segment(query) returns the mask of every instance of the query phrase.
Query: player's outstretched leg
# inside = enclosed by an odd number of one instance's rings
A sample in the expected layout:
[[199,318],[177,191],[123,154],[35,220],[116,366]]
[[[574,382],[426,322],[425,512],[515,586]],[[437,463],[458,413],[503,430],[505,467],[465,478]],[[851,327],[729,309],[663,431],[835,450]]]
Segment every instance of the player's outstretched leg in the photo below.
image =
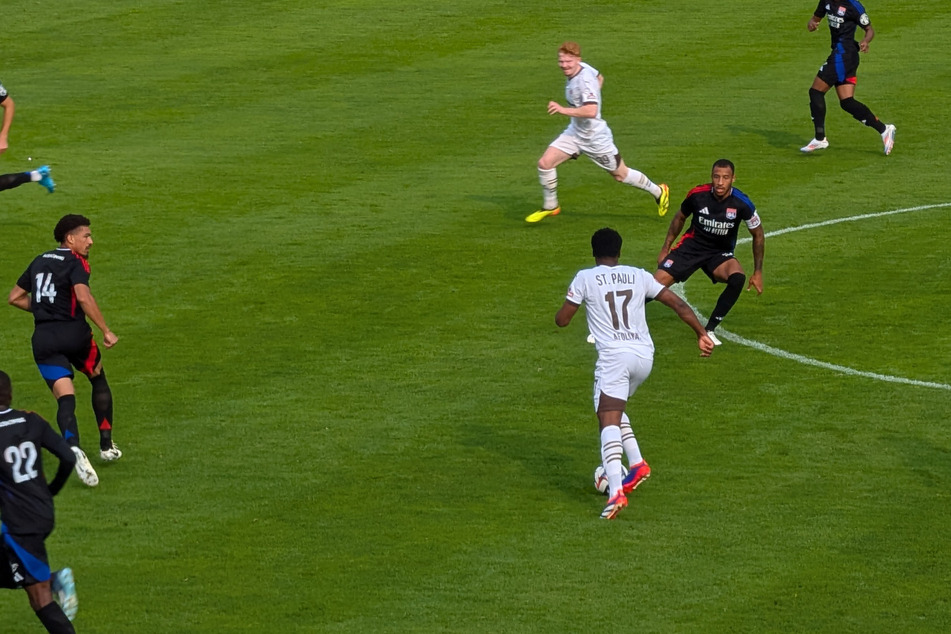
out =
[[51,589],[66,616],[70,621],[74,620],[78,610],[78,601],[73,574],[71,569],[67,567],[53,573],[51,583]]

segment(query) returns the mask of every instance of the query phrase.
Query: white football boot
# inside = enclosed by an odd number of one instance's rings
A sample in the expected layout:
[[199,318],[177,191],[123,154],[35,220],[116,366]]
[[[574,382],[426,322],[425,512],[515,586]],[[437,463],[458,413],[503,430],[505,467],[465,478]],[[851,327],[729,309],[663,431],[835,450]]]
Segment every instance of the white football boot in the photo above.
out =
[[71,448],[76,457],[75,471],[82,482],[88,486],[93,487],[97,486],[99,482],[98,476],[84,452],[79,447],[73,446]]

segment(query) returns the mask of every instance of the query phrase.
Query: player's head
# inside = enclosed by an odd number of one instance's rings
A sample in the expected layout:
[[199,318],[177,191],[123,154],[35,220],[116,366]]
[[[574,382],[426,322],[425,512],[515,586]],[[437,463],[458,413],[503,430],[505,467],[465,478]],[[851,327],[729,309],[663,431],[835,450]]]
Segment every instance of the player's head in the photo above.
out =
[[619,258],[622,244],[622,239],[619,233],[613,229],[605,227],[596,231],[591,237],[592,255],[596,260],[606,258]]
[[714,195],[717,199],[722,199],[726,197],[732,187],[735,177],[735,167],[731,160],[725,159],[719,159],[713,164],[711,178],[711,183]]
[[5,409],[9,407],[12,402],[12,385],[10,377],[4,372],[0,370],[0,408]]
[[93,242],[90,229],[90,220],[84,216],[76,214],[67,214],[61,218],[54,229],[54,239],[62,245],[83,256],[87,256],[89,249]]
[[575,42],[569,41],[562,43],[558,50],[558,62],[559,66],[565,75],[572,78],[580,69],[581,59],[581,52],[580,45]]

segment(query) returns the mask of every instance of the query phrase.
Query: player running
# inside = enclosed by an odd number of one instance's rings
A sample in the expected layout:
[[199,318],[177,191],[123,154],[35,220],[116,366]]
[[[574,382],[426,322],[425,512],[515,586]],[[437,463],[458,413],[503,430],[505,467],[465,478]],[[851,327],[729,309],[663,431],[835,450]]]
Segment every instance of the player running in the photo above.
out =
[[[765,237],[760,219],[752,202],[742,191],[733,187],[735,176],[735,165],[727,159],[720,159],[713,164],[711,182],[692,189],[672,219],[658,258],[658,268],[653,277],[667,288],[676,282],[685,282],[697,269],[702,269],[713,283],[721,282],[726,284],[706,325],[706,331],[716,346],[721,344],[714,331],[738,299],[746,280],[744,271],[734,253],[740,221],[744,221],[752,236],[754,270],[747,288],[755,288],[758,294],[763,292],[762,273]],[[675,247],[671,247],[683,228],[688,216],[693,216],[690,227]]]
[[61,246],[37,256],[19,279],[9,295],[9,304],[33,314],[35,325],[32,344],[35,362],[58,403],[57,424],[76,455],[76,471],[86,486],[97,486],[99,478],[80,446],[72,368],[76,368],[86,375],[92,387],[92,404],[100,435],[100,458],[105,461],[118,460],[123,454],[112,441],[113,415],[113,398],[102,364],[101,354],[86,319],[87,315],[102,332],[104,347],[111,348],[119,339],[109,328],[89,288],[90,270],[88,255],[92,242],[89,218],[70,213],[59,220],[54,230],[54,238]]
[[[569,287],[565,301],[554,318],[559,327],[567,327],[583,302],[586,306],[588,328],[595,338],[598,357],[595,369],[594,404],[599,419],[602,463],[609,482],[609,500],[601,514],[601,519],[612,519],[629,503],[625,494],[632,491],[650,475],[650,469],[642,455],[625,411],[627,402],[652,369],[654,348],[646,321],[644,306],[649,299],[655,299],[674,310],[683,321],[695,331],[702,356],[709,356],[714,346],[692,310],[683,300],[665,288],[642,269],[619,264],[622,238],[614,229],[604,228],[595,232],[591,239],[592,253],[596,266],[578,272]],[[627,455],[630,467],[627,477],[622,479],[622,452]]]
[[[75,631],[70,622],[75,616],[78,606],[72,572],[68,567],[51,573],[45,543],[54,528],[54,497],[67,481],[76,459],[66,441],[56,433],[44,419],[32,412],[12,409],[12,385],[8,375],[0,370],[0,587],[14,589],[22,587],[27,593],[31,607],[48,632],[71,633]],[[44,476],[42,448],[59,458],[59,465],[53,480],[48,484]],[[54,592],[61,603],[53,602]]]
[[548,115],[558,114],[570,117],[570,124],[548,147],[538,162],[539,179],[543,189],[543,208],[526,217],[526,221],[532,223],[537,222],[548,216],[559,214],[561,210],[557,198],[557,166],[582,154],[586,155],[600,167],[608,171],[617,181],[649,192],[657,202],[659,216],[665,216],[669,206],[669,190],[666,184],[656,185],[644,174],[625,165],[613,140],[613,134],[605,120],[601,118],[601,88],[604,78],[596,69],[581,61],[581,48],[576,42],[564,42],[558,50],[558,64],[567,79],[565,91],[566,107],[552,100],[547,104]]
[[[809,91],[811,114],[815,129],[815,136],[801,151],[807,153],[830,147],[825,132],[825,120],[826,112],[825,95],[831,87],[835,86],[841,108],[863,124],[876,130],[881,136],[885,154],[889,155],[893,149],[896,127],[890,124],[885,125],[874,115],[866,105],[854,99],[859,61],[859,52],[867,53],[875,32],[862,4],[857,0],[846,0],[834,1],[820,0],[814,13],[807,25],[808,32],[816,31],[822,18],[826,17],[830,28],[832,52],[819,71]],[[861,27],[866,34],[858,44],[854,38],[856,27]]]

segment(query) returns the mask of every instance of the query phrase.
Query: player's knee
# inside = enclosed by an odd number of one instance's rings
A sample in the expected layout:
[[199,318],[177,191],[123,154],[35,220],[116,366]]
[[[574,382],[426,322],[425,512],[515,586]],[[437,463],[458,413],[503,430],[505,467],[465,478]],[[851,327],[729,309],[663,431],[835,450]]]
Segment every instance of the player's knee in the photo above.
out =
[[736,272],[729,276],[726,283],[728,287],[741,290],[746,282],[746,276],[741,272]]
[[809,88],[809,95],[810,103],[816,105],[824,103],[825,97],[825,93],[814,88]]

